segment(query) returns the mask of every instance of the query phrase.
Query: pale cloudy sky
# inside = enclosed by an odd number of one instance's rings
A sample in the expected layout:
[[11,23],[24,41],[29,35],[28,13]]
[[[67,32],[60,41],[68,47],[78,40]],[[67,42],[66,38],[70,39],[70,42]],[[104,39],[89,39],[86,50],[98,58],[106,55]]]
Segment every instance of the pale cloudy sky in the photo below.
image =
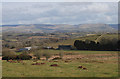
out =
[[104,23],[108,24],[108,23],[112,24],[117,23],[118,19],[118,3],[116,2],[6,2],[2,3],[2,22],[4,24],[75,24],[92,23]]

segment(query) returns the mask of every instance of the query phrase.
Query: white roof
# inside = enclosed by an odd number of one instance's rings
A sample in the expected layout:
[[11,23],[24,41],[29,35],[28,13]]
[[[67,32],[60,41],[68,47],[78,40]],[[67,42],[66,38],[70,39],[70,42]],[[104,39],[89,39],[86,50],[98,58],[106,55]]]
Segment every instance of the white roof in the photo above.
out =
[[29,50],[33,47],[24,47]]

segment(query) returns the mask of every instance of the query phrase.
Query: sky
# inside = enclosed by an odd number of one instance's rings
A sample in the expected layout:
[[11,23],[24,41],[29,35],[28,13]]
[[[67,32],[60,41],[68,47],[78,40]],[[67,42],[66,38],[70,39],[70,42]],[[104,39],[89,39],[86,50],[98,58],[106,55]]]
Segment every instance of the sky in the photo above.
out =
[[118,23],[118,3],[116,2],[3,2],[2,5],[2,24],[88,24],[99,23],[110,24],[114,24]]

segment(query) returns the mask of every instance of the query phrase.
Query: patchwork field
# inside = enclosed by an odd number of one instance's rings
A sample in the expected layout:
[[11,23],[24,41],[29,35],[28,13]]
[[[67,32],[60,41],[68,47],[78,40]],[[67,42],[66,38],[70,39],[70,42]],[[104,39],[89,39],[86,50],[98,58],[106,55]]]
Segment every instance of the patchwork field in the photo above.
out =
[[[38,60],[36,65],[31,65],[36,63],[35,60],[24,60],[20,63],[19,64],[16,60],[17,63],[11,63],[4,60],[1,62],[3,62],[2,65],[3,68],[2,73],[3,77],[118,77],[118,52],[116,51],[64,51],[62,52],[68,53],[63,56],[63,59],[53,60],[52,59],[52,58],[57,57],[57,52],[61,52],[58,50],[51,50],[50,53],[54,53],[54,56],[51,57],[49,61],[43,60]],[[75,54],[69,54],[71,53],[77,53]],[[52,65],[54,66],[51,66]]]

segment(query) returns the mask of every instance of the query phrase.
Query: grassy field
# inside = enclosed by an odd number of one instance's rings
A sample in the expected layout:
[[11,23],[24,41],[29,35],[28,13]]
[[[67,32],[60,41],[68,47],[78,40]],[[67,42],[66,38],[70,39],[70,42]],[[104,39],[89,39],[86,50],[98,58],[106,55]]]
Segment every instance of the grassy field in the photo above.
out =
[[114,39],[118,39],[118,34],[104,34],[102,35],[95,40],[99,42],[100,39],[103,38],[110,39],[108,40]]
[[[117,56],[118,52],[114,51],[63,51],[67,53],[73,52],[71,53],[77,53],[77,55],[65,55],[63,58],[63,60],[50,60],[52,61],[39,60],[38,63],[46,63],[42,65],[30,65],[36,62],[33,62],[33,60],[23,60],[24,64],[20,63],[11,63],[4,60],[2,62],[3,67],[3,71],[2,73],[3,77],[117,77],[118,75],[118,60]],[[51,50],[50,53],[54,53],[54,54],[61,51],[55,50]],[[87,68],[87,70],[79,69],[78,66],[80,66],[80,65],[86,68]],[[57,64],[60,66],[56,67],[53,67],[49,66],[52,64]],[[66,59],[69,58],[71,59],[68,61],[70,62],[64,62],[69,60]],[[70,58],[71,56],[73,58]],[[79,58],[81,59],[76,59]]]
[[[60,54],[58,53],[63,52],[65,54],[71,54],[69,55],[74,54],[78,54],[76,55],[81,54],[87,54],[85,55],[91,54],[89,55],[96,54],[114,54],[118,52],[116,51],[117,52],[113,51],[91,51],[87,50],[89,51],[83,50],[38,50],[43,53],[46,52],[48,52],[52,54]],[[21,52],[17,53],[19,54],[23,53]],[[35,53],[34,51],[33,54]]]

